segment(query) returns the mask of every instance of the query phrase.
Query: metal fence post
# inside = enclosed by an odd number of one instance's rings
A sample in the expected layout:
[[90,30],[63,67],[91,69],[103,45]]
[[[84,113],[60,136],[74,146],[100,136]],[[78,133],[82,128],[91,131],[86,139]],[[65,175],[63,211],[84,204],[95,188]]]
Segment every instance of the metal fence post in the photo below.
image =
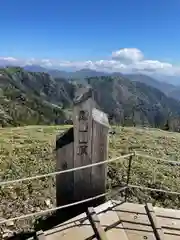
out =
[[129,191],[128,184],[129,186],[130,179],[131,175],[130,177],[131,171],[132,162],[134,155],[135,157],[135,153],[129,157],[129,162],[127,172],[127,176],[126,187],[127,187],[125,191],[125,201],[126,203]]

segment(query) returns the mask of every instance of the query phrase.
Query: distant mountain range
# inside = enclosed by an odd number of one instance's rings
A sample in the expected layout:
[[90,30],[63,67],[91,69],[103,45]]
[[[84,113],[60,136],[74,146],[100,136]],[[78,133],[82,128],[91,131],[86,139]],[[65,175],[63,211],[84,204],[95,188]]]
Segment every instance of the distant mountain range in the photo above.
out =
[[28,65],[23,67],[26,71],[35,72],[44,72],[48,73],[52,76],[54,77],[67,78],[84,78],[88,77],[103,76],[107,76],[110,74],[103,72],[101,72],[89,69],[82,69],[77,71],[71,72],[63,71],[55,69],[50,69],[44,68],[40,66],[36,65]]
[[[173,118],[173,129],[175,129],[178,121],[174,120],[180,118],[180,102],[170,97],[155,87],[157,81],[143,75],[137,78],[133,75],[126,75],[118,74],[102,76],[102,73],[97,72],[87,69],[76,72],[76,76],[83,75],[81,79],[78,77],[71,79],[60,77],[55,77],[43,71],[40,73],[37,67],[38,72],[28,71],[22,68],[16,67],[0,68],[0,125],[5,126],[13,125],[14,126],[36,124],[60,124],[71,120],[73,99],[77,90],[82,84],[85,85],[87,84],[93,88],[97,105],[101,109],[109,115],[111,122],[118,123],[124,125],[139,125],[157,127],[162,127],[168,120],[171,122]],[[147,81],[155,85],[150,86],[142,82]],[[87,73],[94,75],[88,77]]]
[[102,72],[97,71],[89,69],[83,69],[73,72],[69,72],[44,68],[40,66],[36,65],[29,65],[24,67],[25,70],[33,72],[45,72],[56,78],[62,78],[71,79],[82,80],[88,77],[98,77],[105,76],[118,77],[122,77],[127,78],[132,81],[141,82],[148,85],[158,89],[165,93],[167,96],[180,100],[180,78],[179,81],[179,86],[168,83],[166,81],[158,80],[150,76],[149,76],[142,74],[124,74],[117,72],[110,73]]

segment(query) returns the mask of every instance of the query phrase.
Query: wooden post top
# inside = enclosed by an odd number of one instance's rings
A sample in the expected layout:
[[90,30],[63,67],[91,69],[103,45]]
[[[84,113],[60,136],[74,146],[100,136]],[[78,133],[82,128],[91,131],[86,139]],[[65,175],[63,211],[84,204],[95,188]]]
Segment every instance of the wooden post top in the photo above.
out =
[[93,108],[92,111],[92,117],[94,121],[102,125],[104,125],[104,126],[109,128],[109,123],[107,114],[106,114],[103,112],[95,108]]
[[[78,106],[80,111],[81,109],[82,111],[81,107],[82,107],[84,111],[88,111],[91,116],[92,114],[92,120],[93,120],[109,128],[109,122],[107,114],[106,114],[100,110],[95,107],[95,104],[93,90],[91,87],[82,87],[84,88],[79,88],[76,94],[74,101],[74,107]],[[84,104],[84,108],[83,106]]]
[[88,100],[89,99],[90,99],[94,100],[93,91],[91,87],[81,87],[83,88],[79,88],[76,93],[75,95],[74,104],[75,105],[79,104]]

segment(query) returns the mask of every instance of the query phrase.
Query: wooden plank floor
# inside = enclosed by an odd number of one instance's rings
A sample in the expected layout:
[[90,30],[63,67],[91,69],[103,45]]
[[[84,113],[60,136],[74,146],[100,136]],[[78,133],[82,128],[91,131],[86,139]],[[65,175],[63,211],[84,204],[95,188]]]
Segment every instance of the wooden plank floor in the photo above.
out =
[[[84,213],[48,231],[44,232],[44,239],[47,240],[81,240],[100,239],[115,240],[117,239],[124,240],[176,240],[180,239],[180,210],[176,210],[153,207],[149,204],[145,206],[145,205],[129,203],[123,203],[116,201],[110,201],[106,203],[95,208],[90,210],[96,215],[88,219],[87,215],[88,214]],[[92,221],[95,221],[95,224],[92,224]],[[97,231],[100,231],[99,237]],[[97,227],[97,230],[94,228]]]

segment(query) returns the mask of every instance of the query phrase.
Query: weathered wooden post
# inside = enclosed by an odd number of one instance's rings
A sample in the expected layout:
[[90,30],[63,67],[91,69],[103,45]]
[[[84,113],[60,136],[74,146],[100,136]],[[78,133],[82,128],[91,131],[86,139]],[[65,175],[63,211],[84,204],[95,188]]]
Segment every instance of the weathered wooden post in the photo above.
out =
[[[108,135],[109,125],[107,115],[101,111],[95,108],[95,103],[93,97],[93,92],[91,88],[80,89],[78,96],[74,99],[73,120],[74,126],[57,139],[56,143],[57,155],[57,171],[71,168],[75,168],[90,164],[91,164],[106,160],[108,156],[107,152],[108,150]],[[96,166],[64,174],[57,175],[56,182],[56,186],[57,206],[62,205],[86,199],[104,193],[106,190],[106,173],[107,165],[105,164]],[[75,213],[73,215],[86,211],[87,207],[97,205],[104,202],[105,198],[96,200],[79,205],[77,205],[69,211],[67,208],[66,212],[70,211]]]

